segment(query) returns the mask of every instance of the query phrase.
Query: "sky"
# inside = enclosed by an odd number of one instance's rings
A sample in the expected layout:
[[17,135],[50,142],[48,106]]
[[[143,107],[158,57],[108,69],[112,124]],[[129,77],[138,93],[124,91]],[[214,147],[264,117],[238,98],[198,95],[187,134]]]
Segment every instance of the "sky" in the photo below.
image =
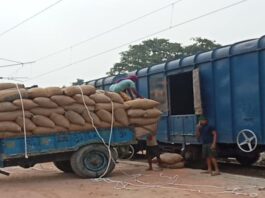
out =
[[[78,78],[86,81],[106,76],[106,72],[120,59],[120,53],[128,49],[129,44],[138,44],[143,40],[155,38],[165,38],[173,42],[178,42],[184,45],[190,44],[193,37],[202,37],[213,40],[223,45],[231,44],[243,40],[262,37],[265,33],[264,21],[265,15],[264,9],[265,5],[265,0],[247,0],[236,6],[179,26],[159,34],[151,35],[154,33],[226,6],[241,0],[135,0],[63,0],[54,6],[3,35],[1,33],[58,1],[59,0],[0,0],[0,58],[22,62],[33,62],[33,63],[9,67],[0,67],[0,77],[5,77],[0,82],[23,82],[26,86],[37,85],[44,87],[69,85]],[[160,8],[161,10],[127,25],[77,46],[75,44],[137,18]],[[62,49],[67,49],[53,56],[41,58]],[[0,66],[14,63],[0,60]],[[17,81],[6,79],[14,76]]]

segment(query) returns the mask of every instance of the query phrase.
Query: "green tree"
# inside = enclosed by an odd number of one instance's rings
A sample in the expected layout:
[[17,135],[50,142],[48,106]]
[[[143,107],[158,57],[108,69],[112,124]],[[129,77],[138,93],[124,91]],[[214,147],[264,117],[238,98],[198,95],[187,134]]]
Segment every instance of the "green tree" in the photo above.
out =
[[197,53],[202,52],[209,51],[217,47],[220,47],[221,45],[216,43],[216,41],[212,40],[205,39],[205,38],[198,37],[190,39],[194,42],[192,44],[185,47],[184,48],[183,52],[183,56],[187,56],[196,54]]
[[129,50],[121,53],[121,59],[119,63],[115,63],[114,65],[107,74],[112,75],[114,75],[119,74],[149,66],[156,64],[158,64],[167,60],[178,58],[181,56],[183,50],[180,43],[172,43],[168,41],[170,40],[164,39],[159,39],[155,38],[155,39],[143,41],[141,44],[135,45],[131,45],[129,46]]
[[114,65],[107,74],[110,75],[115,75],[124,73],[136,70],[142,68],[161,63],[167,61],[180,58],[186,56],[195,54],[199,52],[207,51],[220,46],[220,44],[215,44],[217,42],[203,38],[197,37],[190,39],[194,42],[192,44],[187,46],[183,46],[179,43],[173,43],[166,39],[159,39],[155,38],[144,41],[140,44],[136,45],[130,45],[128,50],[120,53],[121,57],[119,62],[114,64]]

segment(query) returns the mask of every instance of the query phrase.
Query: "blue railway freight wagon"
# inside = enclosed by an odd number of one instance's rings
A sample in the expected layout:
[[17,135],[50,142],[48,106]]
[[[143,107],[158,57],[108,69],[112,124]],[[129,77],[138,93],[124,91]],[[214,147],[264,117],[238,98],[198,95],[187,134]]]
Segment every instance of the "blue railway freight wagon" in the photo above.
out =
[[[163,113],[159,126],[158,133],[158,139],[161,145],[164,150],[182,150],[187,159],[197,159],[200,154],[200,144],[195,136],[198,114],[203,113],[209,119],[209,123],[215,127],[218,132],[218,139],[219,155],[223,157],[236,157],[239,162],[243,164],[252,164],[258,159],[259,153],[265,150],[265,36],[258,39],[247,40],[230,45],[221,47],[210,51],[152,66],[129,73],[137,75],[139,79],[137,83],[137,88],[141,95],[147,98],[150,98],[161,102],[160,109]],[[108,89],[110,85],[123,76],[119,75],[102,78],[87,82],[101,89]]]
[[[29,136],[25,139],[24,137],[20,137],[0,138],[0,168],[3,168],[13,166],[20,166],[24,168],[28,168],[33,166],[38,163],[49,162],[53,162],[55,166],[63,172],[74,173],[83,178],[92,178],[109,175],[115,167],[115,160],[117,160],[118,155],[115,148],[126,146],[135,143],[135,136],[133,130],[130,128],[114,128],[111,137],[110,134],[110,129],[104,129],[97,131],[63,132],[40,135],[33,135]],[[8,175],[10,174],[0,169],[0,173]],[[112,158],[110,161],[110,155]]]

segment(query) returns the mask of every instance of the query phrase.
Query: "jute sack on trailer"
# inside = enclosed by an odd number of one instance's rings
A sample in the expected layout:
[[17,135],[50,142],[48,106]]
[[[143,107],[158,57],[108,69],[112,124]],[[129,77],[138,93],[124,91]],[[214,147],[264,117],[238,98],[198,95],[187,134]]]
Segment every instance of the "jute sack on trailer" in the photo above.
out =
[[137,126],[143,126],[153,124],[157,122],[159,118],[144,118],[146,119],[140,118],[129,118],[129,123],[132,124],[136,125]]
[[44,97],[48,97],[48,95],[47,90],[43,88],[38,88],[38,87],[36,88],[32,88],[28,90],[28,96],[29,98]]
[[129,121],[126,111],[123,109],[115,109],[114,111],[114,115],[115,121],[117,121],[123,125],[123,126],[127,126],[129,125]]
[[[10,89],[15,88],[17,88],[16,84],[12,83],[0,83],[0,90]],[[22,84],[17,84],[18,86],[18,88],[24,88],[26,87]]]
[[103,109],[102,109],[98,111],[97,110],[96,114],[100,120],[110,123],[112,122],[112,114],[109,112]]
[[149,118],[156,118],[161,116],[162,114],[163,113],[159,110],[155,108],[151,108],[153,109],[147,109],[145,112],[144,117]]
[[[31,131],[35,129],[36,127],[36,125],[30,120],[31,119],[25,118],[25,127],[26,131]],[[16,122],[23,130],[24,125],[23,122],[23,118],[24,117],[21,116],[17,117]]]
[[113,92],[106,92],[105,95],[107,96],[114,102],[123,104],[124,102],[123,98],[117,93]]
[[21,109],[22,109],[22,102],[23,104],[24,110],[29,110],[33,108],[40,106],[34,102],[30,99],[21,99],[23,100],[19,99],[17,99],[13,101],[13,105],[14,104]]
[[[84,105],[76,103],[62,107],[67,111],[67,110],[71,110],[77,113],[82,114],[83,111],[87,111],[86,107]],[[87,106],[88,110],[93,111],[95,110],[95,107],[93,106]]]
[[[84,95],[82,96],[81,94],[77,94],[72,97],[76,100],[76,102],[80,104],[84,104],[84,102],[85,100],[85,104],[88,106],[94,106],[96,104],[94,100],[90,99],[88,96]],[[83,100],[84,98],[84,101]]]
[[[103,109],[111,112],[112,110],[112,103],[96,103],[95,108],[95,110],[98,110]],[[117,109],[121,108],[126,109],[126,106],[123,104],[118,103],[114,102],[113,103],[113,109]]]
[[69,105],[75,103],[75,100],[72,98],[68,96],[62,95],[54,95],[56,96],[52,96],[51,99],[52,101],[56,103],[56,104],[60,106],[64,106]]
[[4,121],[0,122],[0,131],[3,132],[7,132],[5,131],[10,132],[21,132],[21,127],[17,124],[15,122],[9,121]]
[[101,121],[98,117],[94,112],[90,112],[90,116],[89,115],[87,111],[85,110],[82,114],[82,116],[85,120],[87,123],[92,123],[91,118],[89,117],[91,116],[93,120],[94,124],[94,125],[98,127],[100,125]]
[[77,86],[70,86],[63,89],[64,94],[68,96],[73,96],[77,94],[81,94],[81,90],[79,89],[81,88],[84,96],[85,95],[90,95],[95,93],[96,91],[95,87],[90,85],[80,85],[80,88]]
[[[15,110],[17,111],[7,112],[0,112],[0,121],[12,121],[16,120],[17,117],[22,116],[23,116],[23,114],[21,110]],[[32,113],[28,111],[24,111],[25,115],[25,117],[30,118],[34,115]]]
[[57,125],[65,128],[69,128],[70,127],[70,123],[69,120],[62,115],[56,113],[52,113],[49,118]]
[[153,108],[159,105],[159,102],[149,99],[135,99],[133,100],[127,101],[124,103],[130,107],[130,108],[135,109],[148,109]]
[[179,162],[183,161],[183,157],[179,154],[175,153],[164,153],[160,155],[160,158],[162,162],[169,165],[170,164],[175,164]]
[[141,126],[147,130],[152,132],[152,134],[156,134],[157,132],[158,123],[156,121],[156,123],[149,125],[147,125]]
[[135,127],[134,129],[135,135],[137,139],[140,139],[152,133],[148,130],[142,127]]
[[85,130],[89,131],[87,130],[92,130],[93,128],[91,124],[87,123],[83,124],[85,125],[70,124],[69,130],[72,131],[87,131]]
[[63,90],[59,87],[46,87],[48,88],[44,88],[49,98],[50,97],[56,95],[63,95]]
[[49,108],[56,108],[59,106],[49,98],[43,97],[36,97],[38,98],[34,98],[33,101],[34,102],[40,106],[40,107]]
[[0,112],[7,112],[14,111],[19,109],[19,107],[18,107],[12,103],[10,102],[0,102]]
[[51,133],[57,132],[55,128],[41,127],[36,127],[32,132],[32,133],[37,135],[40,134],[53,134]]
[[110,103],[111,101],[111,99],[107,96],[102,93],[97,93],[90,95],[90,98],[93,100],[97,103]]
[[124,92],[120,92],[119,94],[125,102],[131,100],[131,97],[129,96]]
[[98,124],[98,128],[108,128],[108,130],[111,126],[111,123],[107,122],[101,121],[99,125]]
[[71,123],[80,125],[84,125],[85,123],[85,121],[83,117],[79,114],[73,111],[66,111],[65,114],[65,116]]
[[62,107],[52,108],[46,108],[36,107],[38,108],[34,108],[29,111],[36,115],[41,115],[49,117],[52,113],[63,114],[65,113],[65,111]]
[[[15,100],[20,98],[20,97],[19,93],[17,89],[8,89],[4,90],[1,90],[0,93],[0,102],[7,102],[7,101],[11,102]],[[22,98],[28,98],[28,92],[24,89],[19,89],[21,94]]]
[[137,118],[142,117],[146,117],[147,114],[145,110],[141,109],[131,109],[127,110],[127,113],[129,117]]
[[40,127],[44,127],[51,128],[55,127],[55,123],[50,119],[47,117],[40,115],[34,115],[32,118],[32,122],[36,125]]

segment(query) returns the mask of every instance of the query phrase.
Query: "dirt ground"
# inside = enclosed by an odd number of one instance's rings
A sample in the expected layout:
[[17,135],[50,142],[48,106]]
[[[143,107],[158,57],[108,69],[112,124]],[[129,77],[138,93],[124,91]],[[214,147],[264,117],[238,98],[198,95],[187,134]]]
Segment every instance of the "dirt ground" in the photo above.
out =
[[72,198],[76,197],[80,198],[91,197],[95,198],[100,197],[104,197],[115,198],[119,197],[126,198],[138,198],[142,197],[163,198],[204,198],[213,197],[217,198],[254,197],[265,197],[265,179],[255,178],[242,176],[238,176],[224,173],[219,176],[212,176],[205,174],[201,174],[201,170],[195,170],[186,168],[177,170],[167,169],[151,171],[144,171],[147,167],[144,162],[139,162],[121,161],[116,167],[111,176],[104,180],[99,180],[81,179],[72,174],[66,174],[59,171],[50,163],[39,165],[29,169],[24,169],[17,167],[5,168],[12,174],[8,177],[0,174],[0,198]]

